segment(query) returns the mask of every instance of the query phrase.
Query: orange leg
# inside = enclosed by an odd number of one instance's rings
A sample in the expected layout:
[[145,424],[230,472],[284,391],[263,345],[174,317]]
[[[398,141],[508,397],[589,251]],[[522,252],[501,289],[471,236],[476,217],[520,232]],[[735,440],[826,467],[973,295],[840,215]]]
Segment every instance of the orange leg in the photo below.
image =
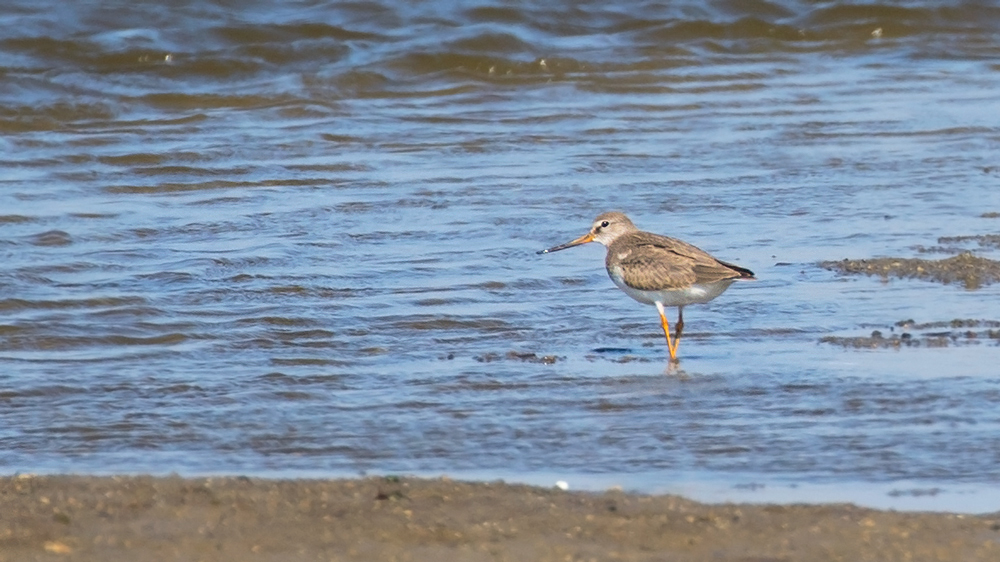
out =
[[682,333],[684,324],[683,319],[683,307],[678,307],[678,320],[676,325],[672,351],[671,355],[674,359],[677,353],[677,349]]
[[682,318],[679,319],[677,336],[675,340],[672,341],[668,319],[666,317],[663,305],[659,302],[655,302],[661,319],[661,323],[666,339],[671,362],[677,362],[676,352],[679,341],[680,334],[683,326],[683,322]]

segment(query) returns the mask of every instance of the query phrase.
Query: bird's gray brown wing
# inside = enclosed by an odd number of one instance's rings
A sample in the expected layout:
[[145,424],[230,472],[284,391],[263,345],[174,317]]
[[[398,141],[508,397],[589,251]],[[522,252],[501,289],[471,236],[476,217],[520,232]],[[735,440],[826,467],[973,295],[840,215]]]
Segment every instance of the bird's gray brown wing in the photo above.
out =
[[694,284],[707,284],[740,277],[741,273],[720,262],[706,252],[688,243],[675,239],[643,232],[638,232],[617,242],[608,250],[608,266],[612,266],[612,258],[616,256],[624,282],[631,287],[641,290],[659,290],[688,287]]
[[[686,287],[696,282],[697,277],[689,261],[663,248],[655,246],[636,246],[621,251],[616,255],[620,256],[616,264],[609,260],[607,265],[610,271],[613,267],[619,271],[623,282],[630,287],[641,290],[652,291]],[[609,248],[609,258],[612,253]]]

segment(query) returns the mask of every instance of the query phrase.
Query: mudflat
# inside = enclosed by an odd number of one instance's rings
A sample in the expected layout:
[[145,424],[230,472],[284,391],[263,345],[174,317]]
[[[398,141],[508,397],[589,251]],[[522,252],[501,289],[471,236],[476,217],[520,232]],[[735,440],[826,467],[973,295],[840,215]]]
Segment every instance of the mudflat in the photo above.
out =
[[357,561],[661,561],[893,561],[897,560],[1000,561],[1000,514],[974,515],[880,511],[845,504],[803,505],[702,504],[672,495],[645,495],[620,492],[578,492],[502,483],[471,483],[447,479],[375,478],[326,480],[275,480],[239,477],[201,478],[133,476],[41,476],[19,475],[0,478],[0,561],[134,561],[157,560],[240,561],[334,560]]

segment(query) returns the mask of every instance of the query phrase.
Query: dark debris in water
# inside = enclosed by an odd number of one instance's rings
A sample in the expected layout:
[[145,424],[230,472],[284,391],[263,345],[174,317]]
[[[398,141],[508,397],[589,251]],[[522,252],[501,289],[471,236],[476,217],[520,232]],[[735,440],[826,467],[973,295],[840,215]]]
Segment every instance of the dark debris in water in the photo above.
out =
[[915,497],[926,497],[928,496],[933,497],[943,492],[942,488],[933,487],[935,488],[930,488],[894,489],[887,494],[892,497],[908,496]]
[[502,355],[498,353],[491,352],[480,355],[474,357],[476,361],[486,363],[507,360],[515,360],[528,363],[549,364],[553,364],[563,358],[552,355],[537,356],[537,354],[529,352],[519,352],[511,350]]
[[651,362],[652,359],[633,354],[632,350],[628,348],[610,347],[600,347],[592,350],[592,354],[587,354],[587,359],[591,361],[610,357],[613,362],[622,364],[636,362]]
[[912,319],[897,321],[894,326],[910,330],[949,329],[972,328],[1000,328],[1000,321],[994,320],[960,319],[955,319],[948,321],[938,321],[922,323],[918,323]]
[[917,258],[880,258],[855,260],[825,261],[819,264],[823,268],[846,274],[863,274],[873,276],[905,278],[914,278],[950,284],[961,283],[968,289],[975,289],[995,282],[1000,281],[1000,262],[975,256],[968,251],[952,257],[940,260],[929,260]]
[[641,357],[633,355],[625,355],[613,359],[614,362],[623,364],[637,362],[652,362],[652,360],[648,358]]
[[1000,235],[996,234],[989,234],[985,235],[972,235],[954,236],[938,237],[938,244],[959,244],[971,242],[977,243],[980,247],[991,248],[1000,248]]
[[911,347],[948,347],[948,339],[939,337],[931,338],[913,338],[911,334],[894,335],[888,338],[875,331],[872,336],[841,337],[837,336],[826,336],[820,339],[821,343],[828,343],[846,348],[863,349],[881,349]]
[[917,252],[924,254],[925,253],[949,254],[954,255],[967,251],[967,249],[955,246],[945,246],[941,245],[929,246],[917,245],[913,247]]
[[620,354],[626,354],[631,352],[630,348],[610,347],[600,347],[592,350],[595,353]]
[[[950,321],[940,321],[924,323],[917,323],[912,320],[902,320],[889,329],[890,335],[886,336],[881,330],[873,330],[869,336],[826,336],[820,339],[820,343],[826,343],[854,349],[898,349],[906,347],[943,347],[967,345],[974,345],[987,342],[993,345],[1000,345],[1000,321],[967,319],[955,319]],[[905,330],[900,334],[894,333],[896,326]]]

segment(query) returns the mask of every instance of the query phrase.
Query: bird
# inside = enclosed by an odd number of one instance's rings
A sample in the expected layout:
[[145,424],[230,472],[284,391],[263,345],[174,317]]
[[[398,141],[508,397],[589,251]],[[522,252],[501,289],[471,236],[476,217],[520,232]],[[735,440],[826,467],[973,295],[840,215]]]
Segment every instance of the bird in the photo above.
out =
[[[683,309],[686,305],[707,303],[720,295],[735,281],[757,279],[751,270],[718,259],[697,247],[678,239],[639,230],[623,212],[612,211],[601,214],[595,218],[588,233],[569,242],[536,252],[546,254],[597,241],[607,248],[605,263],[608,274],[616,286],[636,301],[656,306],[667,342],[671,363],[678,363],[677,350],[684,326]],[[678,317],[673,338],[664,307],[678,307]]]

